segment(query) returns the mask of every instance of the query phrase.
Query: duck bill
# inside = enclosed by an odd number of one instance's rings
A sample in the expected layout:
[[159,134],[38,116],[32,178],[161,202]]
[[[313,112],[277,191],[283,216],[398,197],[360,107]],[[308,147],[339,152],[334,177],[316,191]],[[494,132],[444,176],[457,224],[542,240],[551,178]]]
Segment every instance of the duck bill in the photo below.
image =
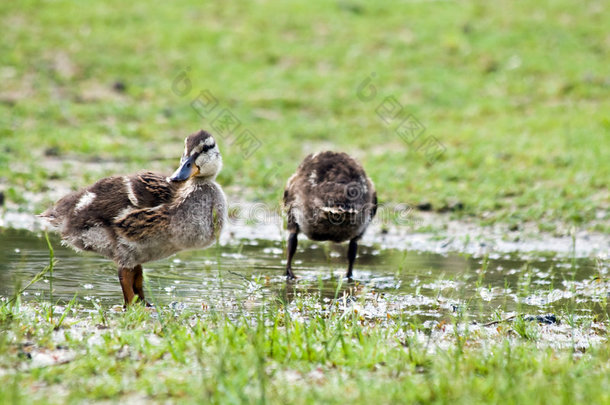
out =
[[183,158],[180,166],[172,175],[169,180],[173,182],[177,182],[186,181],[195,174],[196,174],[197,168],[195,164],[195,160],[193,156],[187,158]]

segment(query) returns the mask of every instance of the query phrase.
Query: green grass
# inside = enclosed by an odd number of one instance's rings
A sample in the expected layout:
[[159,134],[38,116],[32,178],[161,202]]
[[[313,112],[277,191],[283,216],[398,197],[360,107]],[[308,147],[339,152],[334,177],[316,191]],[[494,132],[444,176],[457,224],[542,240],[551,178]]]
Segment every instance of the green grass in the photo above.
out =
[[[439,332],[440,325],[431,329],[398,316],[389,320],[368,321],[353,312],[344,313],[332,306],[321,312],[316,297],[304,295],[289,304],[272,302],[256,313],[228,316],[215,310],[177,313],[165,308],[160,317],[138,306],[122,314],[98,307],[98,312],[84,312],[70,306],[65,309],[69,314],[60,327],[48,317],[48,304],[21,304],[14,307],[2,305],[0,315],[1,336],[0,341],[0,400],[4,403],[74,403],[99,400],[122,401],[139,400],[164,402],[168,400],[185,403],[464,403],[607,403],[610,399],[607,388],[610,381],[610,346],[607,340],[582,352],[539,346],[531,333],[523,338],[518,336],[520,326],[499,326],[496,338],[488,341],[468,330],[468,323],[456,317],[455,324],[464,327],[443,345],[430,336]],[[58,357],[70,353],[65,359],[45,366],[36,363],[40,353]],[[541,329],[537,324],[529,324],[527,329]]]
[[[248,159],[233,136],[218,136],[225,163],[219,182],[238,198],[277,203],[284,183],[307,153],[330,147],[357,155],[376,184],[381,202],[431,203],[435,210],[461,201],[464,208],[453,215],[473,217],[483,224],[535,222],[544,231],[553,231],[558,224],[610,232],[607,222],[610,143],[609,12],[599,2],[577,3],[565,0],[537,2],[372,2],[340,1],[121,3],[114,1],[75,5],[65,1],[0,2],[3,37],[0,49],[0,192],[24,210],[41,210],[49,201],[30,201],[32,195],[45,196],[59,182],[79,188],[105,174],[157,167],[169,172],[176,168],[184,136],[201,127],[213,131],[213,119],[220,110],[229,109],[242,123],[238,133],[247,128],[262,144]],[[320,306],[317,296],[301,295],[289,303],[270,296],[261,310],[227,315],[217,308],[176,312],[165,308],[158,314],[136,307],[124,313],[101,307],[85,312],[75,299],[63,307],[47,302],[0,301],[0,403],[42,403],[144,401],[195,403],[610,403],[610,352],[607,311],[601,320],[603,341],[586,349],[558,348],[542,342],[544,328],[519,316],[482,336],[461,310],[431,327],[401,313],[371,320],[332,305]],[[423,138],[434,136],[446,151],[434,161],[420,148],[422,140],[407,145],[395,132],[396,124],[386,125],[375,111],[387,97],[393,97],[426,128]],[[190,104],[205,89],[219,101],[214,113],[201,118]],[[576,315],[568,308],[555,314],[575,331],[591,330],[592,319]],[[358,88],[374,73],[375,97],[368,102]],[[68,356],[65,361],[37,367],[37,355]],[[177,79],[185,72],[191,86],[185,88]]]
[[[319,279],[319,291],[290,283],[269,288],[270,281],[259,273],[245,278],[244,289],[224,296],[223,275],[219,270],[221,298],[183,309],[171,304],[161,308],[149,290],[147,295],[155,305],[155,311],[136,304],[123,312],[122,307],[104,307],[93,300],[86,304],[75,296],[68,302],[54,302],[52,275],[56,263],[53,249],[47,238],[50,263],[23,288],[16,287],[12,298],[0,296],[0,404],[45,404],[106,402],[253,403],[351,403],[358,404],[383,403],[496,403],[521,404],[608,403],[610,376],[609,319],[605,268],[599,263],[598,289],[590,296],[574,294],[562,306],[526,305],[521,302],[535,288],[530,266],[525,266],[514,294],[506,293],[504,304],[490,303],[479,292],[464,301],[461,297],[432,292],[437,301],[435,315],[420,319],[418,301],[400,301],[401,293],[390,290],[377,292],[359,283],[346,290],[340,281],[330,298],[322,293],[325,281]],[[532,321],[527,311],[538,312],[551,309],[560,323],[548,326]],[[484,258],[475,285],[478,290],[484,289],[489,260]],[[49,283],[32,298],[23,300],[25,290],[43,279]],[[427,277],[432,284],[439,284],[445,275]],[[488,322],[490,304],[493,308],[492,322]],[[415,297],[425,297],[416,290]]]
[[[50,178],[65,181],[71,186],[83,186],[100,175],[94,165],[78,164],[67,169],[51,164],[45,153],[80,162],[106,160],[117,162],[103,173],[149,168],[154,163],[169,173],[176,167],[184,136],[201,127],[211,130],[213,117],[223,108],[229,109],[242,123],[238,131],[249,129],[263,145],[246,160],[233,137],[219,137],[226,164],[218,180],[241,198],[277,202],[284,183],[306,153],[328,148],[344,150],[360,158],[376,184],[381,202],[431,203],[436,210],[459,200],[465,208],[456,215],[474,216],[483,224],[537,222],[542,230],[552,230],[559,223],[608,232],[607,221],[599,220],[600,211],[607,219],[610,142],[609,56],[610,50],[606,27],[610,25],[610,13],[600,3],[561,1],[525,2],[410,2],[312,1],[245,3],[241,2],[203,3],[187,1],[124,5],[114,1],[75,6],[67,1],[2,2],[0,12],[5,37],[0,46],[0,185],[10,201],[25,206],[29,197],[24,190],[44,195]],[[446,149],[439,159],[431,163],[418,140],[409,146],[375,112],[386,97],[393,97],[427,129],[421,139],[434,135]],[[205,89],[218,99],[218,107],[211,115],[201,118],[189,104]],[[375,71],[376,98],[365,102],[357,93],[359,85]],[[184,95],[172,90],[173,81],[186,69],[191,88],[177,87]],[[124,92],[112,89],[116,81],[125,85]]]

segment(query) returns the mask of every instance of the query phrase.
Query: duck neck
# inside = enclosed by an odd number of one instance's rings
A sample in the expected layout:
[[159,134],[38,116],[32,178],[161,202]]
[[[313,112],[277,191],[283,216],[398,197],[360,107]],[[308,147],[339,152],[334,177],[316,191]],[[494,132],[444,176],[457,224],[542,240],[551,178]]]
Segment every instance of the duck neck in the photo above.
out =
[[212,183],[215,181],[216,175],[213,175],[209,176],[195,176],[188,180],[188,184],[193,186],[204,185],[202,184]]

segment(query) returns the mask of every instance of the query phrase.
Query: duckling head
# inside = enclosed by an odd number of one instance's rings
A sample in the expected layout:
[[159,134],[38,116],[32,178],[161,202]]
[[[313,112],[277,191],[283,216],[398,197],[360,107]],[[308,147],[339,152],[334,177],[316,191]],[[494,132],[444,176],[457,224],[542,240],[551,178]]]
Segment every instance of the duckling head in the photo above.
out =
[[181,182],[192,178],[207,179],[213,180],[222,168],[222,158],[213,136],[204,130],[201,130],[189,136],[185,140],[185,149],[181,159],[180,167],[167,179],[171,182]]

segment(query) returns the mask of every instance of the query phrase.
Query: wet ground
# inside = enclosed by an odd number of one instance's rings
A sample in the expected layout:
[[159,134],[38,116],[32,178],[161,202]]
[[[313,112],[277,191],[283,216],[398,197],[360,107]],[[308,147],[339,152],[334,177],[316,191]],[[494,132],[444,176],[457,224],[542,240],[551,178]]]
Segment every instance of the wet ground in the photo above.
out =
[[[596,257],[572,258],[552,253],[523,254],[507,253],[470,254],[422,252],[396,249],[377,242],[365,241],[360,248],[355,270],[355,282],[349,283],[343,279],[346,265],[345,254],[346,246],[302,241],[297,252],[295,272],[300,279],[288,284],[284,278],[284,252],[281,240],[249,239],[226,235],[220,244],[205,250],[182,252],[165,260],[144,264],[149,296],[157,305],[198,308],[219,308],[232,312],[254,311],[268,300],[290,300],[295,294],[312,293],[324,304],[337,299],[345,305],[350,302],[358,304],[364,317],[377,318],[398,314],[415,317],[423,321],[446,321],[459,312],[466,312],[481,324],[511,314],[543,315],[569,312],[575,316],[595,318],[607,314],[610,289],[607,261]],[[109,306],[122,304],[122,295],[113,263],[94,254],[78,254],[60,245],[58,237],[52,234],[51,239],[58,262],[53,271],[53,300],[68,302],[76,293],[78,301],[86,306],[93,306],[93,301]],[[19,286],[23,287],[49,263],[49,254],[43,233],[5,229],[0,231],[0,296],[11,297]],[[23,295],[24,300],[44,301],[49,299],[49,274],[43,280],[30,287]]]

